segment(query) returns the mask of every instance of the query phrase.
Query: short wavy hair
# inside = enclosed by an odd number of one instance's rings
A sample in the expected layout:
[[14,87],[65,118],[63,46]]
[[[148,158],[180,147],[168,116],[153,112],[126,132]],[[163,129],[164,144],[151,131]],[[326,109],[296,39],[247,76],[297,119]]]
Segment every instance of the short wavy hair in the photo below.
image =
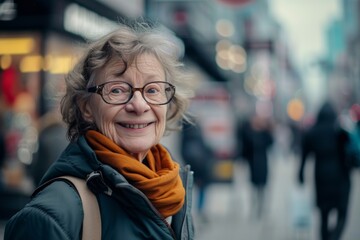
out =
[[70,141],[74,141],[88,130],[97,128],[94,124],[85,120],[82,115],[81,106],[89,100],[91,93],[87,93],[87,88],[94,84],[94,76],[97,71],[106,66],[111,59],[117,57],[123,62],[125,67],[124,72],[126,71],[126,67],[131,65],[139,55],[146,53],[155,56],[164,68],[166,80],[176,86],[176,92],[174,98],[169,104],[167,115],[166,131],[179,129],[181,120],[187,119],[187,109],[189,102],[189,87],[187,79],[187,75],[183,69],[183,65],[180,60],[183,52],[179,43],[173,35],[165,31],[161,27],[142,22],[135,22],[137,23],[120,25],[117,29],[110,33],[93,42],[88,44],[83,55],[71,71],[65,76],[66,90],[60,104],[62,117],[64,121],[68,126],[67,135]]

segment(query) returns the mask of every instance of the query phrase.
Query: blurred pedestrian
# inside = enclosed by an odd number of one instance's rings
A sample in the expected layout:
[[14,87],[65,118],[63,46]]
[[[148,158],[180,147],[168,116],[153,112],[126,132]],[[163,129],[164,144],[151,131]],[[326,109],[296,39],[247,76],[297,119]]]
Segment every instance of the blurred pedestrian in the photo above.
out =
[[288,125],[291,131],[291,142],[290,140],[291,151],[292,151],[294,155],[299,155],[301,151],[301,141],[302,133],[301,128],[299,125],[299,123],[292,120],[289,120],[289,121]]
[[360,168],[360,106],[359,104],[355,104],[351,107],[350,111],[353,122],[354,123],[350,129],[349,128],[347,134],[346,151],[346,159],[347,163],[350,168]]
[[[299,171],[299,181],[302,185],[305,182],[304,175],[306,161],[310,155],[314,155],[315,165],[314,170],[315,180],[316,204],[320,211],[321,221],[320,228],[321,240],[336,240],[340,239],[344,229],[346,221],[348,207],[350,188],[350,173],[344,158],[344,145],[342,140],[343,132],[340,127],[337,114],[334,107],[330,102],[326,102],[319,110],[315,124],[304,133],[301,150],[301,163]],[[332,229],[329,222],[331,210],[336,211],[337,220],[335,225]]]
[[61,115],[58,108],[54,108],[56,109],[51,110],[39,119],[38,151],[34,155],[33,161],[31,165],[31,173],[35,186],[38,186],[43,176],[52,163],[54,163],[69,143],[66,134],[67,130],[65,125],[61,118]]
[[203,221],[207,221],[207,218],[205,210],[206,200],[207,199],[206,192],[208,185],[211,183],[213,170],[214,158],[213,150],[207,145],[202,132],[201,128],[197,123],[191,124],[187,122],[183,124],[183,128],[181,132],[181,154],[183,159],[185,163],[191,165],[192,169],[194,172],[194,180],[198,190],[198,196],[196,206],[199,215]]
[[184,86],[185,77],[180,60],[181,52],[173,36],[159,28],[146,22],[137,22],[119,25],[117,29],[90,44],[78,62],[65,78],[66,92],[61,102],[61,110],[62,116],[68,127],[67,131],[70,142],[59,158],[47,171],[41,181],[42,187],[35,192],[30,202],[6,223],[4,240],[17,239],[81,239],[84,214],[80,197],[70,183],[53,178],[68,175],[86,180],[88,187],[95,193],[101,215],[101,239],[169,239],[193,239],[194,235],[191,213],[191,200],[193,175],[188,166],[181,166],[160,142],[167,130],[179,129],[177,123],[186,118],[188,99]]
[[245,122],[239,130],[238,137],[242,145],[241,155],[248,163],[250,171],[250,179],[252,186],[252,193],[253,215],[257,218],[261,218],[264,211],[266,189],[268,178],[268,151],[274,142],[271,124],[267,117],[261,116],[255,113],[249,120]]

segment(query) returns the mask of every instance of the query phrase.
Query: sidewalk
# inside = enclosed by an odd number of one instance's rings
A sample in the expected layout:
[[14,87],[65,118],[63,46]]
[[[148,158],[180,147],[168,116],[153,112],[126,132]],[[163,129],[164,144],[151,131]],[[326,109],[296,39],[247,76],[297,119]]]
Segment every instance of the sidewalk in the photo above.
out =
[[[291,201],[291,192],[295,185],[295,180],[294,176],[297,171],[297,164],[295,159],[280,160],[270,161],[269,166],[271,170],[269,177],[269,188],[267,194],[266,212],[262,219],[257,219],[251,216],[251,200],[250,195],[251,191],[248,180],[247,166],[243,164],[239,164],[235,170],[235,180],[232,185],[216,184],[210,187],[208,193],[208,201],[206,206],[207,212],[207,222],[202,221],[195,211],[194,216],[196,227],[196,240],[236,240],[240,239],[251,240],[318,240],[318,226],[319,222],[317,214],[316,208],[312,208],[311,222],[309,226],[295,228],[292,222]],[[353,180],[351,200],[349,210],[348,223],[342,240],[360,240],[360,229],[358,225],[360,221],[360,170],[353,175]],[[313,199],[313,187],[308,185],[312,181],[312,166],[308,166],[311,168],[307,172],[308,192]]]
[[[290,198],[290,193],[296,168],[296,162],[290,158],[288,161],[282,160],[278,160],[271,162],[271,169],[268,196],[267,210],[263,219],[258,220],[251,216],[250,211],[251,207],[250,188],[248,181],[247,167],[241,164],[236,167],[235,172],[235,180],[232,185],[220,184],[215,184],[209,188],[207,206],[207,222],[202,221],[198,215],[194,212],[194,219],[196,227],[196,240],[300,240],[318,240],[317,230],[318,220],[314,210],[312,226],[307,229],[295,231],[291,224]],[[360,169],[353,173],[352,189],[347,227],[342,240],[360,240],[360,230],[359,226],[360,218]],[[5,222],[0,222],[0,239],[3,239],[4,226]],[[196,190],[193,195],[196,199]]]

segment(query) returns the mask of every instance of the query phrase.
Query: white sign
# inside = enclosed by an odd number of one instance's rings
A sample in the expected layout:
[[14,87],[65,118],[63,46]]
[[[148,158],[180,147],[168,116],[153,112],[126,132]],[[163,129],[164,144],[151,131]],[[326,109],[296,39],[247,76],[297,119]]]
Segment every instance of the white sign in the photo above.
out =
[[4,2],[0,4],[0,20],[5,21],[9,21],[13,20],[16,16],[17,11],[16,10],[16,4],[12,1],[14,0],[5,0]]
[[94,39],[104,35],[110,32],[119,26],[116,22],[109,20],[109,19],[89,10],[74,3],[73,3],[66,7],[64,15],[64,29],[72,33],[82,36],[87,39]]

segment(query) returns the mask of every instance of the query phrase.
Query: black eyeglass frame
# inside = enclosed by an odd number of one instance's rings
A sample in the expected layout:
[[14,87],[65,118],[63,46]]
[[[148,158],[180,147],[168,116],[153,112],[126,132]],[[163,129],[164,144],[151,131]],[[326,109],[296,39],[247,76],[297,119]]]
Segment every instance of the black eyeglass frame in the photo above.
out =
[[[143,98],[148,104],[155,105],[165,105],[171,102],[171,101],[175,95],[176,90],[175,86],[168,82],[162,81],[155,81],[146,83],[142,88],[135,88],[129,83],[122,81],[110,81],[102,84],[87,88],[87,92],[99,94],[105,103],[113,105],[121,105],[126,104],[132,99],[134,94],[136,91],[140,91]],[[130,88],[131,90],[128,100],[122,103],[110,103],[106,101],[103,95],[103,89],[105,85],[110,83],[123,83],[127,84]],[[171,89],[172,89],[172,96],[164,103],[160,103],[158,104],[149,102],[149,101],[145,98],[143,89],[144,90],[146,86],[155,83],[163,83],[168,84]]]

